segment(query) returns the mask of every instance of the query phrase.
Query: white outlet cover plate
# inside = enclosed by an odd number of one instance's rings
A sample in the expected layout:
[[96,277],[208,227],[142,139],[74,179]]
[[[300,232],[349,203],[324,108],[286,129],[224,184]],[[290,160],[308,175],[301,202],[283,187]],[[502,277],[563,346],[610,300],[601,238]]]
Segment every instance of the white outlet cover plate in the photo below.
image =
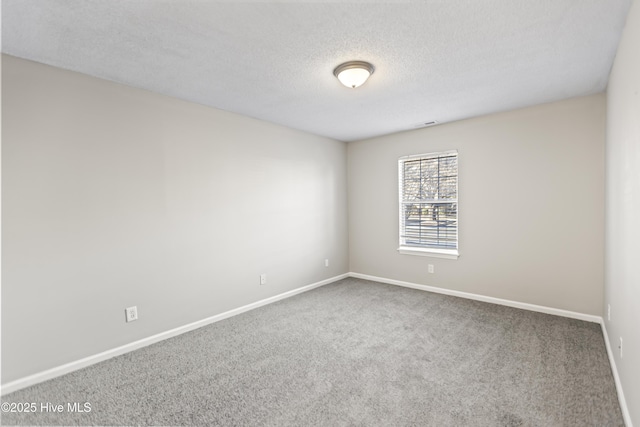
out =
[[131,322],[137,320],[138,318],[137,310],[137,306],[133,306],[125,309],[126,318],[126,322]]
[[620,338],[620,343],[619,347],[620,353],[620,358],[623,358],[623,340],[621,336]]

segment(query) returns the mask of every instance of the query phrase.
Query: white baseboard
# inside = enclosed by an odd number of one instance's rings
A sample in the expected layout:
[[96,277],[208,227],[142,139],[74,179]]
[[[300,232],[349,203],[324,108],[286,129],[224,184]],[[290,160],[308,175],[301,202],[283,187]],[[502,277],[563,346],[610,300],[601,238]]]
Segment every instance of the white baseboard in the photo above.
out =
[[605,344],[615,383],[619,402],[623,416],[626,427],[633,427],[630,415],[622,387],[610,342],[606,328],[604,320],[602,320],[601,323],[602,331],[604,338]]
[[63,375],[95,364],[106,360],[144,347],[225,319],[299,294],[337,281],[349,277],[349,274],[342,274],[268,298],[234,309],[179,327],[115,348],[25,377],[1,385],[1,396]]
[[302,287],[268,298],[164,332],[66,364],[3,384],[1,388],[1,396],[63,375],[147,346],[158,342],[240,314],[349,277],[357,278],[422,290],[518,308],[592,322],[601,324],[605,341],[607,352],[612,369],[619,400],[624,419],[627,427],[633,427],[608,337],[603,319],[601,317],[558,309],[496,298],[475,294],[384,278],[352,272],[337,276]]
[[352,277],[405,287],[458,297],[501,305],[554,315],[582,320],[595,323],[601,323],[602,318],[598,316],[581,313],[526,303],[503,299],[481,295],[431,286],[372,276],[354,272],[350,272],[348,276]]

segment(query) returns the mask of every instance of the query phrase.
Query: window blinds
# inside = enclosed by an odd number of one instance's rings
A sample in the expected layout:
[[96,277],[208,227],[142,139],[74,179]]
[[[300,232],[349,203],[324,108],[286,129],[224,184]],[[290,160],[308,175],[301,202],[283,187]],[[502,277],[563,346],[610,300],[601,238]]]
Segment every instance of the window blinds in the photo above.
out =
[[457,212],[458,208],[457,191],[458,161],[457,152],[447,152],[402,158],[399,162],[400,188],[400,245],[428,248],[447,249],[457,249]]

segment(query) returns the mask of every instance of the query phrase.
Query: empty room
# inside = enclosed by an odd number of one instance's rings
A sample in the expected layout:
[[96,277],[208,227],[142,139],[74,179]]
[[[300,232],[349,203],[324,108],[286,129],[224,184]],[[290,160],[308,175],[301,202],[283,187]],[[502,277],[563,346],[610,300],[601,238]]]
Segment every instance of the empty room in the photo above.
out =
[[640,426],[640,0],[478,0],[359,2],[156,0],[1,0],[2,255],[0,381],[0,425],[333,426]]

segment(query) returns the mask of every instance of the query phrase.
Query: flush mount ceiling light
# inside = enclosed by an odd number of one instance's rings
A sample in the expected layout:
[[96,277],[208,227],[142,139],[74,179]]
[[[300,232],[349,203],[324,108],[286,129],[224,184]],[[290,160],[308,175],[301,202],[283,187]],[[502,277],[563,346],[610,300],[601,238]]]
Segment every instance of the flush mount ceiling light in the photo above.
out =
[[344,63],[335,68],[334,74],[343,85],[350,88],[355,88],[360,86],[366,82],[369,77],[374,71],[373,65],[367,62],[361,61],[351,61]]

